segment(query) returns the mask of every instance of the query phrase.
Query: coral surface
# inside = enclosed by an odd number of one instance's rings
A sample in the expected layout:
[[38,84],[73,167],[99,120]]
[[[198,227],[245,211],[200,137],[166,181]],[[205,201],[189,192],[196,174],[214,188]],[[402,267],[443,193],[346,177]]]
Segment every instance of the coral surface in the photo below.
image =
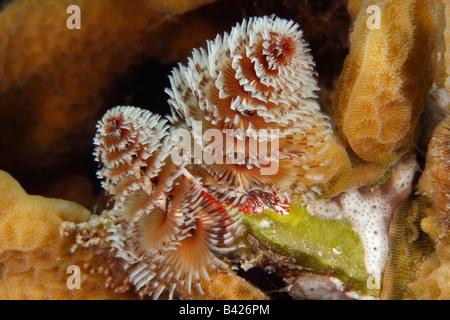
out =
[[201,285],[204,289],[204,291],[201,295],[199,292],[187,293],[186,290],[181,293],[181,297],[198,300],[263,300],[268,299],[268,296],[248,282],[242,278],[238,276],[232,271],[225,273],[215,271],[210,273],[210,279],[207,280],[203,279]]
[[322,275],[312,274],[304,273],[306,274],[301,274],[295,278],[294,282],[289,286],[289,290],[292,297],[297,300],[347,300],[351,299],[345,294],[343,283],[338,279]]
[[449,231],[450,225],[450,206],[449,202],[450,166],[450,118],[446,117],[435,129],[430,143],[426,157],[426,163],[424,171],[418,184],[419,192],[431,202],[431,206],[425,211],[426,215],[421,221],[421,229],[428,234],[432,240],[434,245],[434,251],[426,257],[422,263],[418,264],[418,268],[413,278],[407,285],[409,297],[414,297],[418,299],[443,299],[448,300],[450,296],[450,235]]
[[[138,55],[143,53],[147,46],[146,41],[163,21],[164,15],[152,10],[142,1],[60,1],[56,0],[40,1],[17,0],[9,2],[2,10],[0,17],[0,29],[2,33],[0,44],[2,55],[0,67],[1,72],[0,91],[2,98],[0,109],[3,115],[1,122],[2,142],[2,149],[11,153],[11,157],[1,159],[1,164],[3,169],[10,168],[16,161],[28,167],[31,163],[42,166],[52,164],[54,160],[75,149],[86,149],[90,146],[77,143],[79,135],[92,136],[105,90],[110,85],[113,77],[135,63]],[[81,29],[68,29],[66,22],[70,17],[67,8],[75,3],[80,9]],[[15,146],[20,142],[21,150]],[[125,19],[132,15],[134,19]]]
[[[71,250],[75,243],[75,234],[63,235],[60,230],[64,222],[80,223],[85,222],[89,219],[90,213],[87,209],[79,205],[68,201],[29,195],[24,191],[15,179],[4,171],[0,171],[0,277],[0,299],[116,299],[133,298],[137,296],[130,293],[117,293],[106,287],[108,276],[108,267],[105,260],[96,255],[93,251],[82,248]],[[79,273],[79,287],[71,287],[73,270],[69,267],[76,267]]]
[[425,216],[426,212],[429,208],[429,203],[421,197],[416,197],[412,196],[400,206],[395,211],[389,230],[389,252],[390,257],[383,278],[383,287],[382,294],[380,298],[385,300],[402,299],[413,299],[416,297],[408,287],[408,283],[414,280],[417,269],[425,257],[434,250],[432,242],[430,238],[421,227],[421,221]]
[[444,102],[442,106],[448,112],[450,111],[448,107],[449,104],[448,97],[450,93],[450,53],[448,49],[450,48],[450,5],[448,1],[442,1],[443,6],[445,6],[445,27],[444,31],[442,35],[443,39],[441,41],[439,50],[438,55],[438,65],[435,77],[435,82],[437,86],[442,90],[440,94],[445,97]]
[[350,39],[350,52],[347,57],[337,85],[333,103],[339,126],[350,146],[360,158],[367,160],[377,160],[401,147],[413,147],[417,137],[417,125],[433,82],[437,56],[438,45],[443,29],[442,5],[440,1],[389,1],[382,0],[369,3],[375,5],[379,10],[379,25],[369,25],[369,15],[362,9],[355,21]]
[[173,13],[183,13],[201,5],[215,1],[216,0],[144,0],[146,4],[156,11],[166,12]]

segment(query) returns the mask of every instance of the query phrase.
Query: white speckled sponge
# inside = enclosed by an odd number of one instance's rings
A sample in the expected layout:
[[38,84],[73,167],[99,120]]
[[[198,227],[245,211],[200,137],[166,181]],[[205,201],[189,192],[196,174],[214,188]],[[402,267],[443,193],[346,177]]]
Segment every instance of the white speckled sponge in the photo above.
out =
[[380,283],[384,269],[388,259],[389,249],[388,232],[392,216],[395,210],[409,195],[412,189],[412,181],[418,166],[414,155],[409,155],[400,160],[392,169],[393,173],[392,177],[384,183],[372,190],[368,187],[364,187],[341,194],[331,200],[320,200],[310,203],[307,207],[308,212],[320,219],[329,220],[342,218],[349,222],[359,235],[365,251],[365,265],[368,273],[372,275],[377,283]]

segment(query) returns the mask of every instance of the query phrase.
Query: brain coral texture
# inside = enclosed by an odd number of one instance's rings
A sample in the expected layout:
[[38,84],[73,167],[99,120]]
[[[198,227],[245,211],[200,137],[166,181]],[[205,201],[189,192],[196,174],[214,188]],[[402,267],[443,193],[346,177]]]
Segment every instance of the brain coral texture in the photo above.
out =
[[426,156],[427,160],[424,172],[419,181],[418,188],[421,194],[427,197],[433,206],[426,209],[426,215],[421,221],[421,227],[430,237],[434,243],[435,251],[427,256],[422,263],[418,265],[418,269],[413,280],[407,285],[412,295],[417,298],[424,299],[442,299],[446,300],[450,298],[450,262],[449,258],[450,248],[450,240],[449,225],[450,221],[449,188],[450,179],[449,175],[450,161],[449,143],[450,133],[450,118],[446,117],[434,130],[432,139]]
[[350,52],[347,57],[337,85],[333,103],[340,129],[351,147],[362,159],[375,161],[402,147],[412,148],[417,138],[417,126],[434,78],[434,72],[436,68],[438,44],[442,34],[444,22],[442,14],[443,9],[440,1],[394,1],[376,1],[369,3],[377,5],[380,10],[380,28],[368,28],[368,16],[364,11],[356,18],[350,38]]
[[[0,171],[0,277],[0,299],[112,299],[136,298],[132,293],[119,294],[106,287],[108,276],[105,272],[97,272],[101,269],[104,271],[108,269],[106,262],[94,252],[83,248],[72,250],[76,242],[74,234],[65,236],[59,231],[63,222],[79,223],[88,221],[91,213],[85,208],[79,205],[68,201],[29,195],[23,190],[17,181],[4,171]],[[68,269],[70,265],[80,266],[80,289],[69,288],[67,282],[70,275]]]

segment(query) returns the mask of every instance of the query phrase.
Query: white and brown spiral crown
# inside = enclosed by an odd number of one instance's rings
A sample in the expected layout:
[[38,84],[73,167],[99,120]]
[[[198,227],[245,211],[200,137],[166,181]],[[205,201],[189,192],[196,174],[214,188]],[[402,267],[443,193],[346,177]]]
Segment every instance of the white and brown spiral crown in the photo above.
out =
[[174,70],[170,78],[172,89],[166,90],[171,97],[169,102],[190,125],[194,121],[209,121],[212,126],[221,129],[236,129],[281,128],[286,129],[290,126],[307,127],[307,123],[315,119],[303,119],[308,115],[312,117],[320,110],[316,100],[318,88],[314,68],[314,63],[298,25],[291,21],[278,18],[263,17],[246,20],[234,27],[230,34],[218,35],[215,41],[207,41],[207,49],[195,49],[186,67],[181,64]]
[[[276,138],[269,139],[270,143],[278,141],[277,152],[267,154],[271,164],[277,163],[278,171],[269,175],[261,174],[261,169],[270,165],[258,159],[247,144],[239,150],[232,150],[224,143],[221,153],[223,157],[222,163],[203,164],[201,168],[193,169],[208,182],[217,185],[228,192],[233,190],[245,194],[252,190],[261,190],[287,196],[294,193],[303,195],[305,200],[317,193],[339,170],[350,165],[345,149],[335,141],[328,119],[320,110],[317,100],[318,87],[313,60],[298,24],[284,19],[273,17],[252,18],[236,25],[229,34],[219,35],[212,41],[208,41],[206,49],[195,49],[186,66],[179,63],[170,76],[171,88],[166,90],[170,97],[169,104],[192,130],[194,141],[207,153],[210,146],[205,143],[203,136],[208,129],[218,130],[223,135],[222,142],[231,135],[237,141],[260,140],[262,130],[278,130]],[[231,161],[233,153],[242,153],[241,161]],[[199,124],[203,130],[194,130]]]
[[[187,65],[179,64],[170,77],[171,88],[167,89],[172,115],[164,119],[148,111],[133,107],[116,107],[107,112],[97,125],[94,154],[100,166],[98,174],[104,188],[115,202],[109,213],[113,221],[110,239],[129,274],[130,281],[140,292],[158,298],[162,293],[171,297],[182,292],[201,293],[203,289],[201,284],[210,278],[211,272],[228,272],[228,267],[215,255],[235,249],[233,241],[239,230],[240,218],[238,211],[258,213],[271,207],[281,213],[288,212],[288,200],[292,194],[299,194],[307,200],[315,195],[341,170],[349,167],[350,163],[345,149],[337,143],[327,118],[320,110],[317,100],[317,82],[313,61],[298,25],[293,22],[274,17],[262,17],[245,20],[223,35],[207,43],[207,49],[195,49]],[[173,152],[181,147],[173,138],[181,128],[192,137],[188,149],[202,151],[204,160],[199,163],[194,161],[195,151],[175,162]],[[213,150],[215,161],[206,161],[204,155],[210,155]],[[210,144],[204,136],[212,133],[215,139]],[[262,171],[276,166],[276,171],[266,174]],[[267,148],[263,154],[260,142]]]
[[94,138],[95,149],[94,153],[95,159],[99,164],[98,176],[102,181],[102,185],[109,194],[114,195],[114,200],[120,202],[132,192],[140,187],[144,175],[157,174],[162,164],[158,154],[169,133],[169,123],[159,115],[155,115],[146,110],[127,106],[119,106],[109,110],[97,124],[97,132]]
[[190,295],[194,290],[198,293],[203,294],[202,281],[209,280],[211,272],[229,272],[229,267],[215,256],[236,249],[233,244],[234,238],[239,229],[240,215],[230,215],[218,201],[207,192],[198,181],[183,178],[174,188],[170,194],[165,207],[156,207],[140,218],[134,225],[122,223],[114,232],[112,238],[119,255],[125,259],[129,273],[130,280],[141,293],[149,295],[156,299],[164,292],[168,293],[168,298],[172,298],[174,294],[186,291]]
[[124,266],[128,271],[130,281],[140,293],[150,295],[157,299],[165,291],[171,299],[175,293],[185,292],[191,293],[193,289],[198,293],[202,293],[201,282],[209,279],[210,272],[227,272],[229,267],[214,255],[219,252],[226,252],[234,249],[232,242],[239,228],[239,215],[234,211],[227,211],[208,191],[197,178],[193,177],[185,168],[185,162],[173,162],[170,154],[175,145],[169,138],[175,128],[168,126],[167,121],[148,111],[133,107],[116,107],[107,112],[98,124],[94,141],[96,148],[94,153],[100,165],[98,175],[102,180],[102,186],[114,200],[114,205],[109,214],[113,221],[109,239],[117,251],[116,256],[123,258]]

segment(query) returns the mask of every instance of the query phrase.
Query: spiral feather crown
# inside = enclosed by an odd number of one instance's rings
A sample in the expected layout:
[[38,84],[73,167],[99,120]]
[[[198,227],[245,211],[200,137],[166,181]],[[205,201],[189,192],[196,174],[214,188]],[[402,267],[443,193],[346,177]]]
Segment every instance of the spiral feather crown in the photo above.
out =
[[[179,64],[170,77],[171,88],[166,90],[170,97],[169,102],[175,115],[173,123],[183,122],[192,131],[193,139],[207,154],[212,144],[206,145],[204,138],[206,131],[212,129],[221,133],[220,142],[231,138],[242,143],[239,151],[224,144],[222,149],[216,150],[223,158],[222,163],[203,164],[193,170],[212,186],[230,193],[237,192],[245,194],[252,191],[275,192],[280,196],[289,198],[289,194],[299,194],[307,201],[314,196],[341,170],[350,168],[350,164],[345,150],[335,139],[327,116],[321,112],[317,100],[318,88],[314,62],[298,24],[284,19],[268,16],[245,20],[226,33],[207,43],[206,49],[195,49],[187,64]],[[278,145],[275,153],[270,153],[266,156],[279,168],[271,175],[260,174],[265,165],[260,153],[255,156],[249,141],[266,139],[271,144],[275,138],[262,138],[267,130],[277,130],[276,141]],[[241,154],[242,161],[229,162],[233,152]],[[195,124],[200,124],[202,130],[196,130]]]
[[[321,112],[316,98],[318,88],[313,61],[298,25],[293,22],[273,17],[262,17],[245,20],[226,33],[207,43],[206,49],[195,49],[187,65],[179,64],[170,75],[171,88],[167,89],[172,115],[164,118],[139,108],[118,106],[108,111],[98,123],[94,154],[100,166],[98,174],[104,188],[111,197],[114,204],[109,213],[113,220],[110,239],[129,272],[129,280],[141,294],[147,294],[157,298],[163,295],[202,294],[204,283],[211,279],[212,274],[230,272],[229,267],[217,256],[236,248],[234,240],[239,232],[242,212],[258,213],[270,208],[282,213],[288,213],[290,195],[297,194],[303,196],[306,201],[321,191],[322,187],[340,171],[350,166],[345,149],[335,140],[327,117]],[[175,161],[173,155],[181,146],[174,138],[180,130],[188,133],[192,138],[180,161]],[[190,151],[197,149],[208,155],[213,149],[216,161],[192,161],[194,156]],[[205,135],[209,134],[211,129],[215,140],[207,145]],[[275,165],[276,170],[270,174],[263,174],[263,170]],[[262,149],[269,153],[261,154]]]

